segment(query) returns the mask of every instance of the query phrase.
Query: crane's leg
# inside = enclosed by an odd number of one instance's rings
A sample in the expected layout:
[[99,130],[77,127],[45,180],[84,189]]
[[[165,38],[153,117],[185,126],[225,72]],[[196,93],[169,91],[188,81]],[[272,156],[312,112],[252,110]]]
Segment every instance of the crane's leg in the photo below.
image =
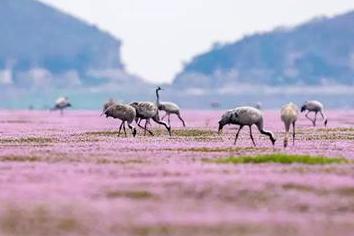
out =
[[125,125],[125,121],[123,121],[123,128],[125,136],[126,138],[127,136]]
[[171,132],[171,127],[166,124],[165,122],[161,121],[160,121],[158,116],[156,116],[152,118],[153,120],[154,121],[159,124],[165,126],[165,127],[168,131],[170,136],[172,135]]
[[324,115],[322,111],[320,111],[320,113],[322,117],[322,118],[324,121],[325,128],[327,125],[327,117]]
[[181,113],[177,113],[177,117],[182,121],[183,127],[185,127],[185,123],[180,114]]
[[60,113],[62,117],[63,115],[63,109],[60,109]]
[[292,124],[293,128],[293,147],[295,144],[295,137],[296,133],[295,126],[295,120]]
[[128,123],[128,127],[131,129],[133,137],[135,137],[137,132],[135,127],[130,124],[132,123]]
[[144,132],[144,136],[146,136],[147,127],[148,121],[148,120],[145,121]]
[[286,148],[288,145],[288,140],[290,125],[290,123],[286,122],[284,122],[285,128],[284,144],[284,148]]
[[252,128],[250,124],[249,128],[250,132],[250,136],[254,146],[256,146],[256,144],[254,140],[252,132]]
[[244,126],[240,126],[239,129],[236,134],[234,144],[235,146],[240,132],[243,127]]
[[318,112],[316,110],[315,115],[313,123],[314,128],[316,126],[317,114]]
[[307,113],[305,115],[306,118],[308,119],[314,124],[315,121],[308,116],[308,115],[310,112],[311,111],[307,111]]
[[137,124],[138,124],[138,126],[144,130],[144,137],[146,135],[146,131],[150,133],[149,134],[153,136],[153,133],[149,130],[146,128],[147,123],[149,123],[148,119],[147,121],[146,119],[145,127],[140,124],[141,119]]
[[170,127],[170,114],[168,114],[167,118],[168,116],[168,124]]
[[118,138],[120,135],[120,134],[123,124],[123,120],[120,125],[118,133]]

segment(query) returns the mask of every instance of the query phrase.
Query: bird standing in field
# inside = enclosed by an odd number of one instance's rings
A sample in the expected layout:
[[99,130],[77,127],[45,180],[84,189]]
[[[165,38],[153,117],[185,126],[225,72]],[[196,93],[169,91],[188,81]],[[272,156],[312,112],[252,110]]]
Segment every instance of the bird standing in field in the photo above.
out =
[[288,143],[288,139],[290,127],[292,124],[293,128],[293,146],[295,143],[295,124],[297,120],[299,112],[298,106],[297,106],[293,103],[288,103],[281,108],[281,119],[283,122],[285,126],[285,132],[284,143],[284,147],[287,147]]
[[[146,135],[146,130],[150,135],[154,135],[152,131],[148,129],[147,128],[147,124],[149,124],[151,119],[157,123],[164,126],[168,130],[170,137],[171,135],[171,127],[164,122],[160,120],[157,106],[155,103],[146,101],[143,101],[139,102],[133,102],[128,105],[130,105],[135,108],[136,112],[136,119],[135,117],[136,122],[140,128],[144,129],[144,135]],[[143,120],[145,120],[145,126],[143,126],[139,123]]]
[[51,110],[52,111],[56,110],[60,110],[60,114],[63,115],[63,110],[67,108],[72,106],[70,102],[69,101],[68,97],[61,97],[57,99],[54,106]]
[[115,119],[118,119],[122,121],[120,127],[119,126],[118,136],[120,136],[121,129],[123,128],[125,136],[127,136],[126,130],[125,127],[125,122],[131,130],[134,138],[137,132],[136,129],[132,124],[132,123],[135,119],[136,115],[136,111],[135,108],[129,105],[114,103],[111,99],[110,101],[105,104],[104,103],[104,108],[101,117],[104,113],[106,116],[106,118],[111,117]]
[[163,89],[159,87],[156,90],[156,99],[157,97],[156,103],[159,110],[164,111],[165,111],[165,115],[160,119],[163,120],[167,115],[168,121],[168,125],[170,125],[170,115],[172,114],[176,114],[177,116],[181,121],[184,127],[185,127],[185,123],[180,114],[180,109],[178,105],[174,103],[170,102],[160,102],[159,93],[160,89],[161,90]]
[[[301,112],[307,111],[307,113],[305,115],[306,118],[310,120],[313,124],[313,126],[316,126],[317,114],[318,113],[320,113],[324,122],[325,128],[327,125],[327,121],[328,123],[327,117],[324,113],[324,107],[322,103],[318,101],[314,100],[310,100],[312,101],[306,101],[301,108]],[[307,115],[311,112],[314,112],[315,114],[314,119],[312,119]]]
[[263,126],[263,116],[260,110],[257,109],[253,107],[244,106],[246,107],[240,107],[230,110],[229,110],[223,114],[221,119],[219,122],[219,126],[218,133],[220,134],[221,131],[226,124],[230,124],[239,125],[239,130],[237,131],[234,144],[236,144],[236,142],[238,138],[239,133],[244,126],[249,126],[251,140],[252,140],[254,146],[256,146],[252,133],[252,125],[256,125],[260,132],[260,133],[265,135],[269,137],[272,143],[272,145],[274,145],[276,140],[272,132],[265,130]]

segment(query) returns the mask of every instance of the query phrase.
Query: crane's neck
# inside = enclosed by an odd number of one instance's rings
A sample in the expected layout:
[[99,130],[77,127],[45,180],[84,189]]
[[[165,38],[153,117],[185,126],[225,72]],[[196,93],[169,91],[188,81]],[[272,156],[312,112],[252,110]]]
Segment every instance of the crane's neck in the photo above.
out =
[[157,88],[156,91],[156,102],[158,107],[160,104],[159,94],[159,90]]

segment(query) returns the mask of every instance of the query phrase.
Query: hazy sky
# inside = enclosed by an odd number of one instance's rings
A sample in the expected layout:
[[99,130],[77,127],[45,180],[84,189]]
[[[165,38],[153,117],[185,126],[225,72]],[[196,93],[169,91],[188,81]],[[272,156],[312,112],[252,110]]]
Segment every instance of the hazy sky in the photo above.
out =
[[151,81],[160,82],[170,82],[176,73],[182,69],[184,62],[190,61],[192,57],[209,49],[214,42],[229,42],[240,39],[243,35],[261,31],[266,31],[278,26],[290,26],[303,22],[316,16],[323,15],[331,16],[354,9],[354,0],[213,0],[40,0],[81,18],[109,32],[123,41],[122,54],[123,61],[129,71]]

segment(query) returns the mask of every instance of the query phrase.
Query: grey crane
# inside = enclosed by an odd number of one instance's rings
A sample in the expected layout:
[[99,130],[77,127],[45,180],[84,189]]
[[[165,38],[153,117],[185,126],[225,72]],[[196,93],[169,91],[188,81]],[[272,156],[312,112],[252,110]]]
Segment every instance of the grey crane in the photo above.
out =
[[[301,112],[307,111],[307,113],[305,115],[306,118],[310,120],[313,124],[313,126],[316,126],[317,114],[319,112],[322,117],[322,118],[324,121],[324,125],[326,128],[328,120],[326,115],[324,113],[324,107],[322,103],[318,101],[314,100],[310,100],[312,101],[306,101],[301,108]],[[314,112],[315,114],[314,119],[312,119],[307,115],[311,112]]]
[[119,129],[118,136],[120,136],[121,129],[123,128],[125,136],[127,136],[126,130],[125,127],[125,122],[131,130],[134,138],[137,132],[136,129],[132,124],[136,117],[136,112],[135,108],[129,105],[123,104],[114,103],[113,101],[109,101],[108,103],[104,104],[104,108],[101,117],[104,113],[106,116],[106,118],[111,117],[115,119],[118,119],[122,121],[120,126]]
[[156,89],[156,99],[157,97],[156,103],[159,110],[164,111],[165,111],[165,113],[163,117],[161,117],[161,121],[162,120],[167,116],[168,120],[168,124],[170,125],[170,116],[171,114],[175,114],[181,121],[184,127],[185,127],[185,123],[183,119],[180,114],[180,108],[177,104],[170,102],[160,102],[159,93],[160,90],[162,90],[161,86]]
[[[160,120],[157,106],[155,103],[146,101],[142,101],[138,102],[133,102],[128,105],[130,105],[135,108],[136,112],[136,119],[135,117],[136,122],[140,128],[144,129],[144,135],[146,134],[146,130],[150,135],[154,135],[152,131],[147,128],[147,124],[150,123],[150,119],[159,124],[164,126],[167,130],[170,136],[171,136],[171,127],[164,122]],[[145,126],[143,126],[139,123],[143,120],[145,120]]]
[[244,126],[249,126],[250,136],[254,146],[256,146],[252,133],[252,125],[256,125],[260,132],[260,133],[265,135],[269,137],[271,141],[273,146],[274,146],[276,140],[272,132],[265,130],[263,126],[263,116],[261,111],[253,107],[245,106],[243,107],[238,107],[234,109],[226,111],[222,116],[219,122],[219,126],[218,133],[220,134],[222,130],[225,125],[230,124],[239,125],[239,128],[236,134],[234,144],[236,144],[239,134],[239,133]]

